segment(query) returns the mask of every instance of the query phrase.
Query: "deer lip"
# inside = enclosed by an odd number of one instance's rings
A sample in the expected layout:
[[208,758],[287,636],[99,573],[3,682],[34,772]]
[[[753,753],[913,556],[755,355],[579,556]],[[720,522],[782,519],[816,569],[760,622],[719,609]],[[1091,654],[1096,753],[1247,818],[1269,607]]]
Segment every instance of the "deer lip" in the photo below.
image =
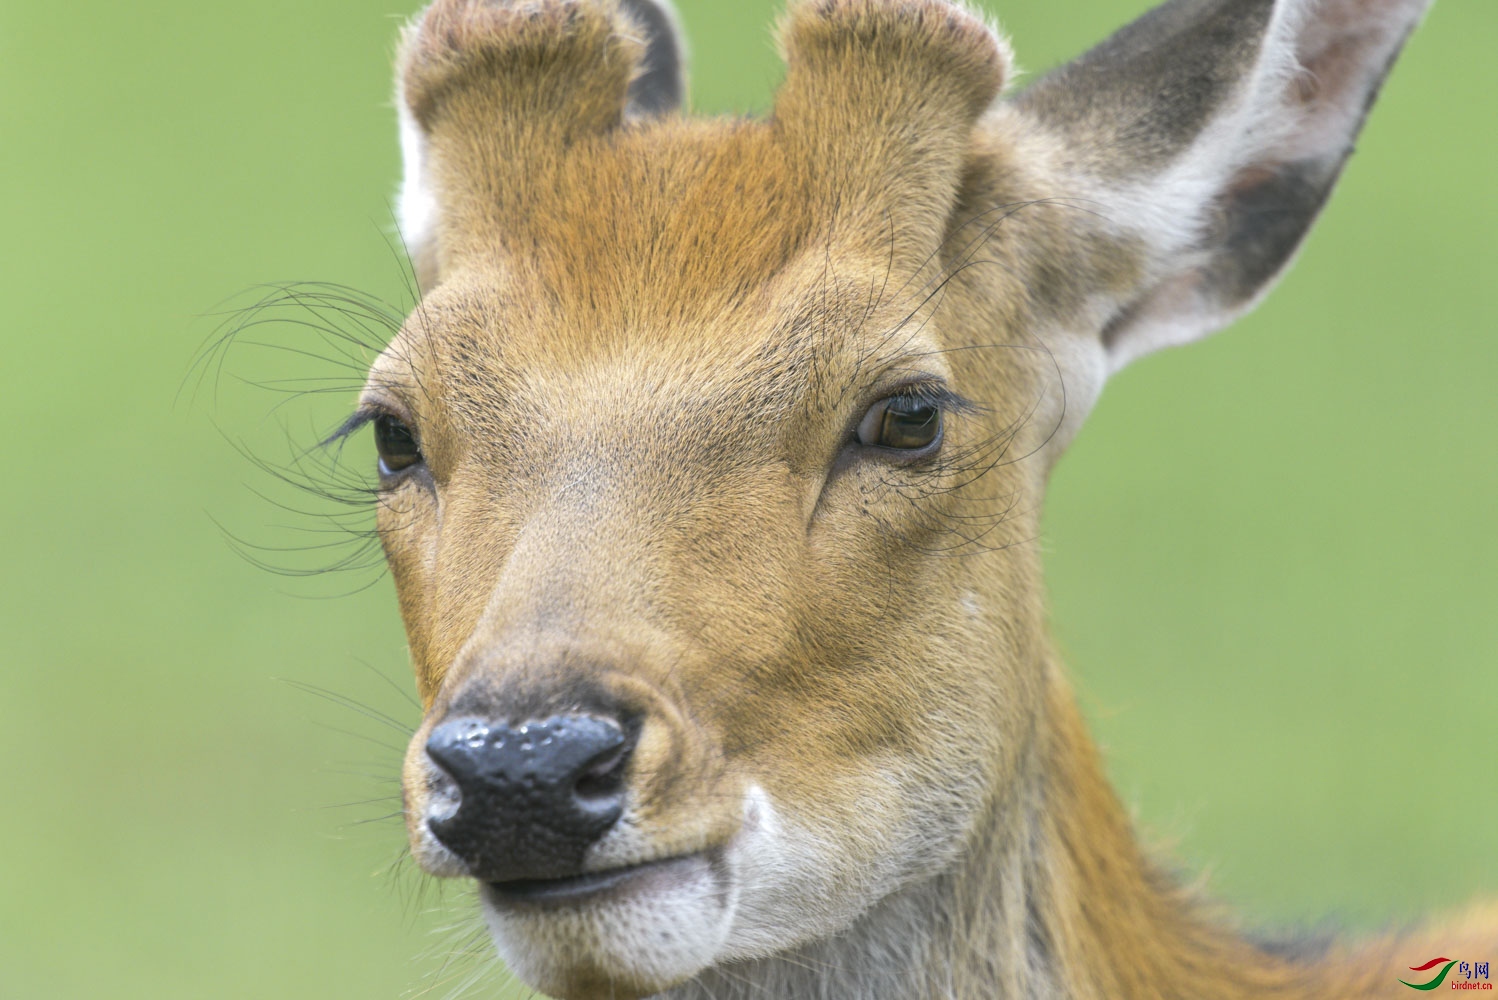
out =
[[487,895],[492,902],[499,905],[557,905],[587,901],[592,897],[617,889],[626,891],[633,885],[661,876],[668,878],[684,875],[704,859],[702,852],[670,857],[588,873],[553,879],[523,879],[486,883]]

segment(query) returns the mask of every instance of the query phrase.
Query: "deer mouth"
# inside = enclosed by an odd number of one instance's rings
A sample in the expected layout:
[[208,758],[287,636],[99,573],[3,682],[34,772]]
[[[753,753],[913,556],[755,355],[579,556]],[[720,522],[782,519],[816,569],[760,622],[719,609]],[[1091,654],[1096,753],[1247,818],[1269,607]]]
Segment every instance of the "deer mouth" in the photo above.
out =
[[642,997],[656,994],[696,974],[718,957],[733,925],[737,896],[731,851],[720,847],[555,879],[531,879],[480,883],[481,911],[501,957],[518,977],[547,995],[562,997]]
[[619,895],[668,889],[699,879],[705,870],[720,876],[721,863],[709,856],[709,852],[697,852],[554,879],[522,879],[485,883],[485,895],[490,904],[502,907],[557,906],[589,902],[607,895]]

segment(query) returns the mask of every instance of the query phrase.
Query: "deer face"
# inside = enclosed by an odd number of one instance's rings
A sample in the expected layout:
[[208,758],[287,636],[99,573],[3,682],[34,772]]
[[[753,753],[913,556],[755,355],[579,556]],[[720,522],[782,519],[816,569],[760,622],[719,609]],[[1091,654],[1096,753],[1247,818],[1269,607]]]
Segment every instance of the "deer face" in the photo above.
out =
[[[544,990],[561,995],[652,993],[721,960],[759,955],[838,930],[876,899],[950,864],[991,789],[1013,768],[1037,682],[1021,669],[1038,628],[1031,558],[964,559],[1033,532],[1033,469],[1016,460],[1034,449],[1034,364],[973,357],[961,349],[993,340],[1013,311],[1003,295],[978,298],[937,247],[976,238],[981,222],[947,233],[971,122],[998,90],[1003,62],[987,30],[941,5],[928,43],[974,64],[921,155],[892,147],[884,163],[858,168],[817,155],[826,132],[794,106],[820,101],[821,70],[782,97],[791,107],[779,123],[620,122],[627,74],[617,75],[602,128],[583,133],[574,116],[628,46],[605,6],[557,5],[549,26],[486,6],[434,7],[408,37],[403,80],[423,165],[442,210],[419,255],[432,289],[374,368],[361,404],[382,446],[381,534],[397,584],[427,715],[406,759],[405,790],[412,849],[429,872],[480,879],[487,916],[511,968]],[[547,77],[545,54],[572,45],[596,72],[551,85],[584,89],[548,127],[568,138],[495,148],[513,101]],[[525,62],[534,75],[500,84],[472,68]],[[861,61],[832,34],[812,54]],[[838,209],[849,176],[873,195]],[[520,186],[511,157],[524,148],[530,180]]]
[[[1006,72],[1006,51],[982,23],[944,1],[796,3],[780,32],[790,70],[769,120],[730,123],[646,116],[679,89],[664,12],[653,4],[437,2],[408,32],[401,57],[405,229],[427,294],[372,370],[360,407],[382,450],[380,533],[397,586],[426,715],[407,755],[403,788],[412,852],[429,873],[477,878],[500,952],[525,981],[560,997],[654,993],[714,965],[771,954],[842,930],[882,898],[948,870],[996,822],[1031,756],[1044,687],[1042,597],[1033,547],[1045,473],[1112,368],[1148,348],[1221,326],[1277,274],[1335,179],[1349,135],[1319,146],[1262,125],[1282,102],[1293,16],[1261,3],[1209,9],[1193,27],[1176,12],[1093,59],[1080,84],[1041,84],[1016,103],[993,106]],[[1118,122],[1085,88],[1100,81],[1116,101],[1172,92],[1170,72],[1203,74],[1204,84],[1147,143],[1125,128],[1099,148],[1078,138]],[[1180,42],[1218,46],[1199,62],[1161,63],[1140,38]],[[1303,216],[1262,229],[1262,201],[1288,182]],[[1233,147],[1245,133],[1273,142]]]
[[[1027,354],[996,373],[971,324],[949,326],[950,266],[913,273],[817,232],[807,196],[765,168],[778,154],[762,126],[676,126],[650,128],[591,152],[558,222],[571,234],[538,265],[464,265],[431,292],[376,367],[363,401],[385,443],[382,536],[395,573],[427,712],[406,764],[407,815],[417,856],[429,870],[483,879],[487,911],[513,967],[546,990],[572,996],[609,981],[648,993],[725,956],[747,956],[835,930],[876,899],[951,862],[990,788],[1012,768],[1037,681],[1021,669],[1039,625],[1030,557],[972,558],[1034,532],[1030,419],[1036,394]],[[747,259],[737,228],[756,234],[762,255]],[[528,722],[543,736],[513,759]],[[526,812],[513,785],[544,799]],[[987,319],[1003,319],[1001,305],[973,303]],[[889,233],[858,232],[872,246]]]

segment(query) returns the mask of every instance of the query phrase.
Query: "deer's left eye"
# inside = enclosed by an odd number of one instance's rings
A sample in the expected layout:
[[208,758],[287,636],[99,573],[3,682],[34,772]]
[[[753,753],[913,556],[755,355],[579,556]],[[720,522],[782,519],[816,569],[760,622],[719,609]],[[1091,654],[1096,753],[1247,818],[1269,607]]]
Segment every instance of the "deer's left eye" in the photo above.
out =
[[374,430],[381,474],[392,475],[421,462],[423,458],[414,433],[410,426],[393,416],[382,414],[374,419]]
[[910,451],[924,449],[938,441],[942,432],[942,410],[935,403],[915,396],[897,395],[881,401],[870,409],[858,426],[857,435],[860,444]]

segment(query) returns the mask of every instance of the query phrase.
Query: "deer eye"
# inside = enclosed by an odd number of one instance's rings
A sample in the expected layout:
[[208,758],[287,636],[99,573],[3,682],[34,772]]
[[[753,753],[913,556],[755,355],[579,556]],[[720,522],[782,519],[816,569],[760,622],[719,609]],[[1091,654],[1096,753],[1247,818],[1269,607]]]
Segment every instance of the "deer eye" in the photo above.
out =
[[380,471],[382,475],[392,475],[423,461],[414,432],[406,423],[392,416],[382,414],[373,420],[376,446],[379,456]]
[[942,410],[932,402],[912,395],[896,395],[880,401],[870,409],[858,426],[857,435],[860,444],[904,450],[918,450],[930,446],[940,438],[942,430]]

